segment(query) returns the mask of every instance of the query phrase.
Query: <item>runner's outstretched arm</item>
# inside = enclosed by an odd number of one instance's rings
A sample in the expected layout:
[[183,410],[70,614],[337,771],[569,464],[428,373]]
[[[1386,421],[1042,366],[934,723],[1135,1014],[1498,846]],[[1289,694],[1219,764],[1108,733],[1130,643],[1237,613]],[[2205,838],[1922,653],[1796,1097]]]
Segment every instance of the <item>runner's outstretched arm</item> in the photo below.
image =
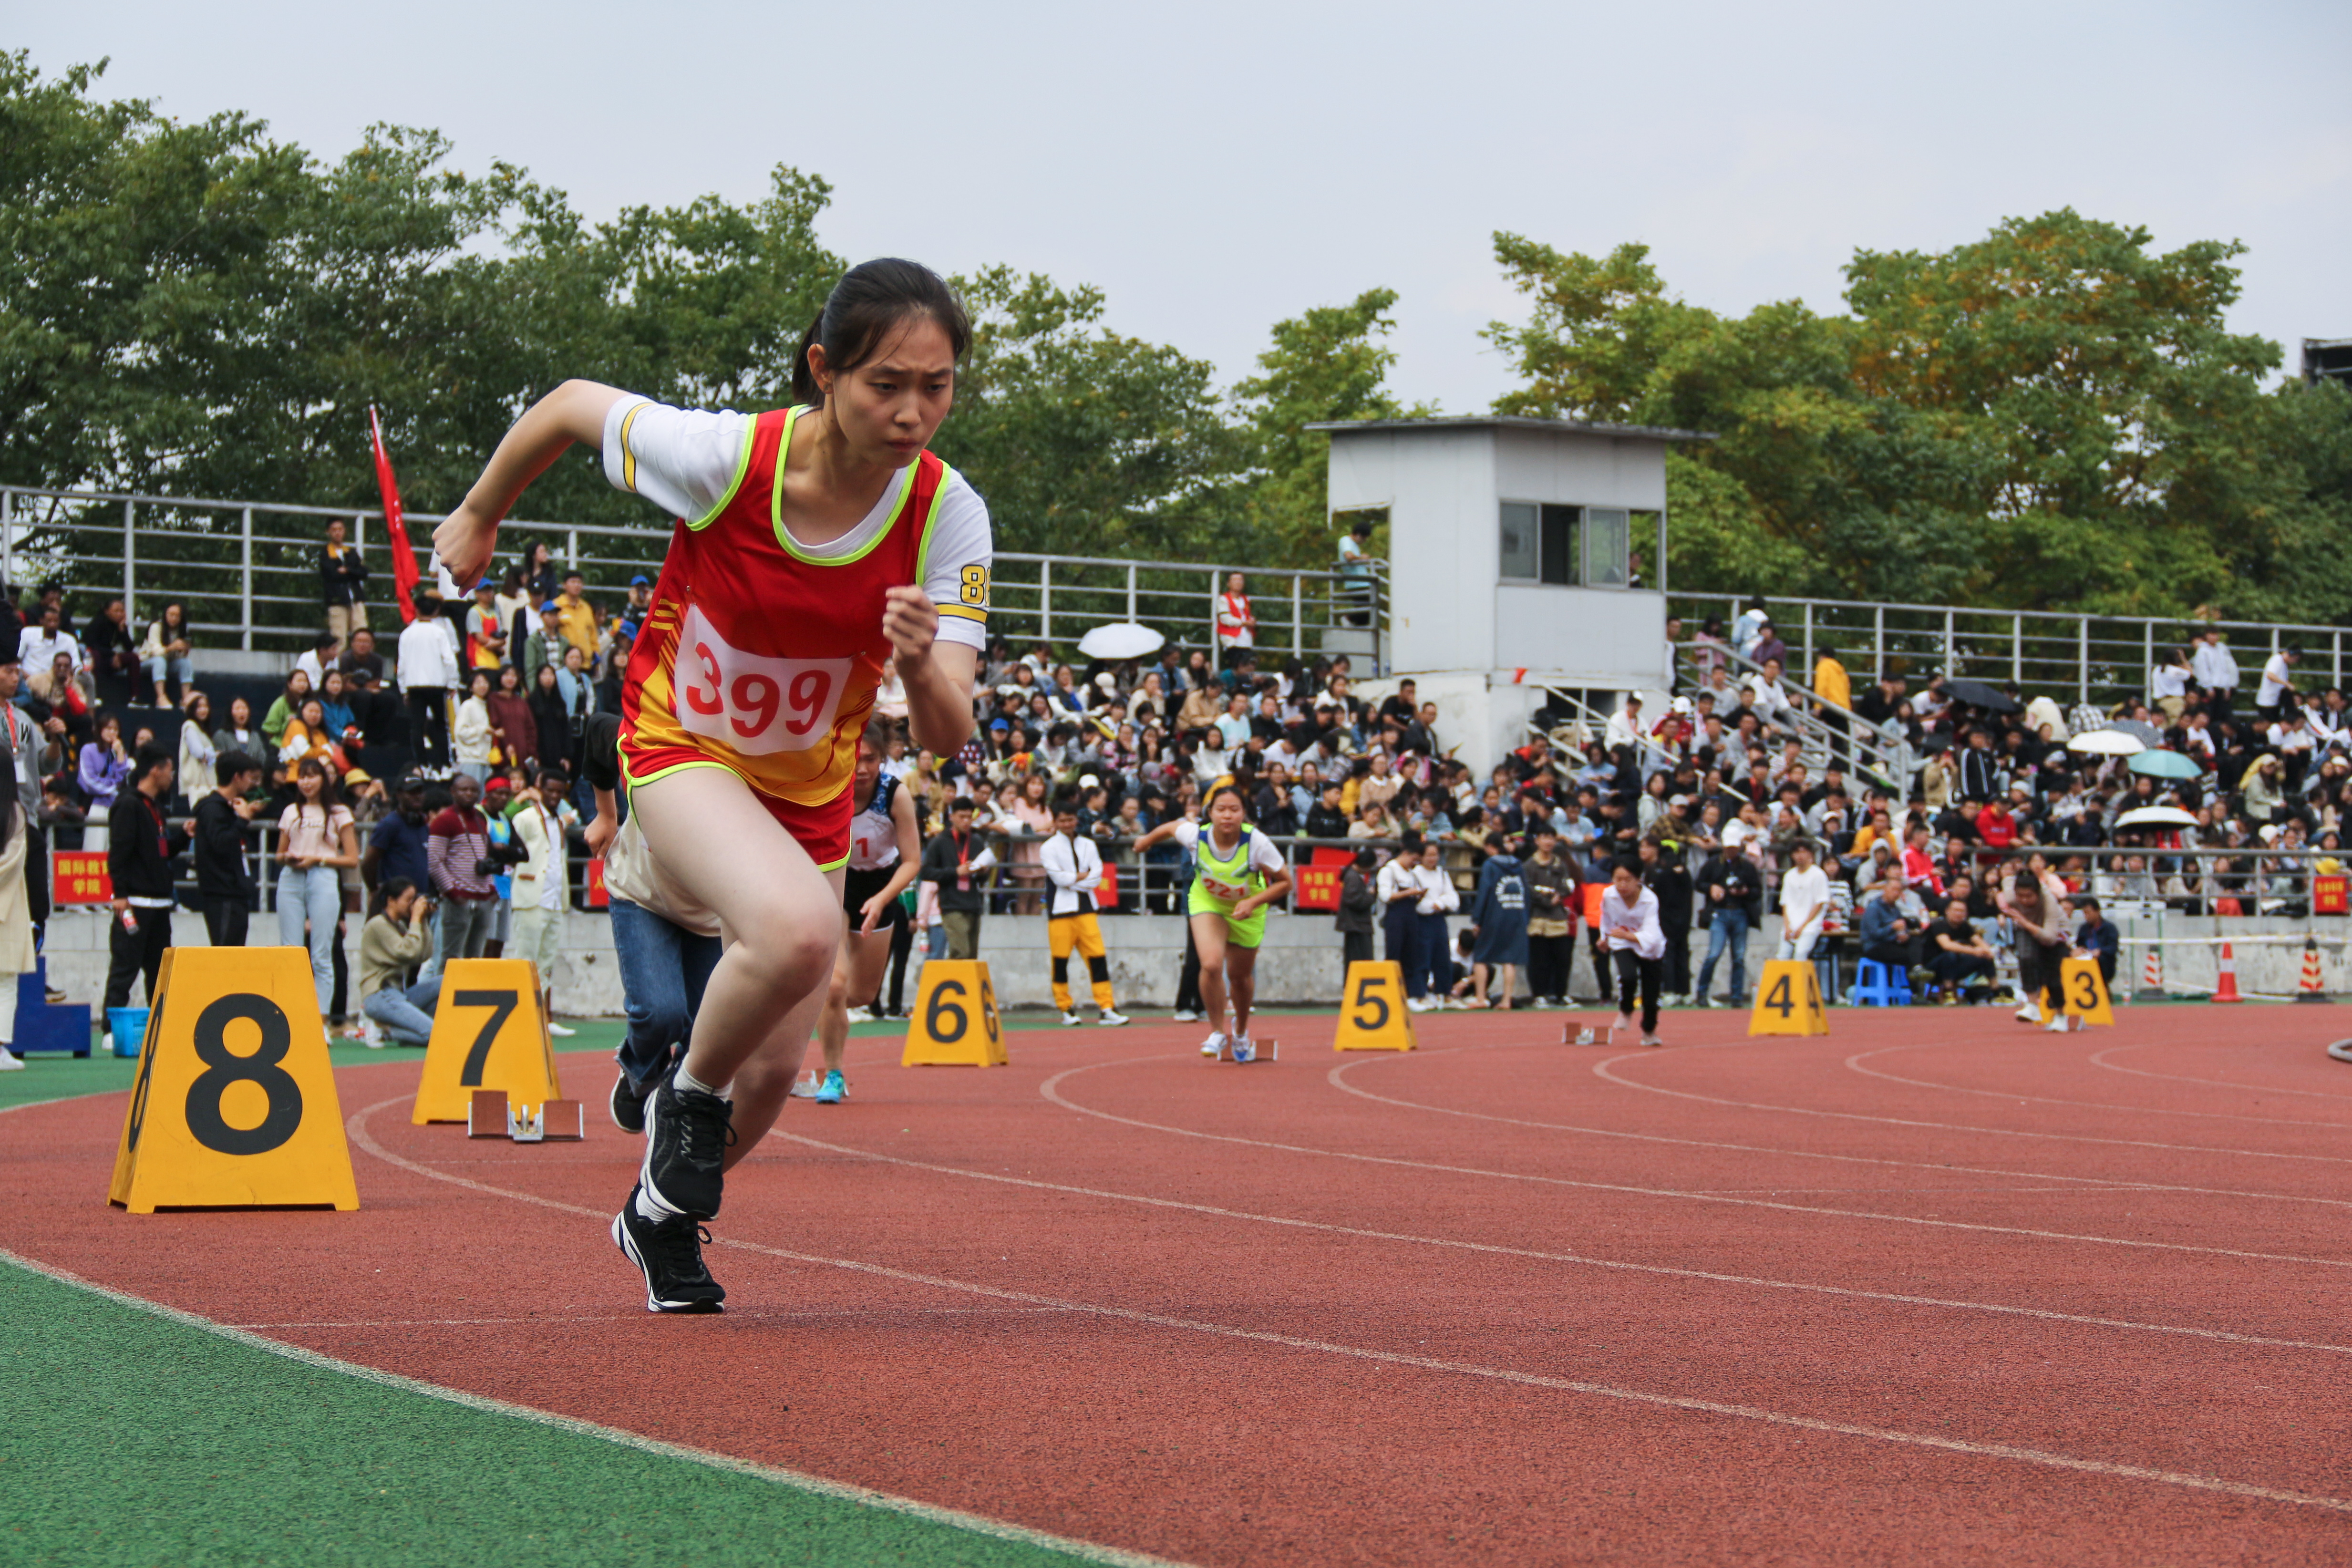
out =
[[493,556],[498,525],[526,488],[575,442],[601,450],[604,416],[614,403],[628,395],[621,390],[583,380],[569,380],[532,405],[509,431],[464,500],[434,531],[434,552],[461,584],[478,579]]

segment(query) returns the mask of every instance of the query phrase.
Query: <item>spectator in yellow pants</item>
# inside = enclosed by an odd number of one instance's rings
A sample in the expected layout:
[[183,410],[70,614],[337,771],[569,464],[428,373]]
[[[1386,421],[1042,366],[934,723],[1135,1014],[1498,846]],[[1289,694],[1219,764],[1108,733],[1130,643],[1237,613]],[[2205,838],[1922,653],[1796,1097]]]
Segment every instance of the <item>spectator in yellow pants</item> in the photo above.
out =
[[1094,994],[1103,1026],[1121,1026],[1129,1020],[1116,1011],[1094,891],[1103,877],[1099,853],[1091,839],[1077,837],[1076,806],[1066,801],[1056,807],[1054,834],[1041,848],[1041,861],[1050,890],[1047,902],[1049,947],[1053,960],[1052,990],[1065,1026],[1081,1024],[1068,984],[1069,958],[1074,948],[1087,959]]

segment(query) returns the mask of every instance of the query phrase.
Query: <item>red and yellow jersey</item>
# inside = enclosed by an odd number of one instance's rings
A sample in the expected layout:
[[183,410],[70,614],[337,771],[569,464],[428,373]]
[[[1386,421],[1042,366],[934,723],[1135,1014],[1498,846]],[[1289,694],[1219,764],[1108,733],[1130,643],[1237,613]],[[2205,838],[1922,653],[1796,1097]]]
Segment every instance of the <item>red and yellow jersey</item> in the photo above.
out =
[[[732,483],[698,520],[677,522],[627,670],[623,695],[622,752],[626,778],[635,787],[687,766],[719,763],[772,799],[809,807],[843,800],[853,773],[857,736],[867,721],[892,648],[882,630],[887,589],[926,583],[937,524],[955,476],[941,458],[924,451],[896,483],[889,512],[827,546],[803,547],[788,533],[782,518],[782,480],[794,423],[802,409],[764,412],[749,422]],[[617,455],[608,447],[608,468],[633,463],[625,426]],[[979,563],[979,615],[985,617],[985,561]],[[628,413],[659,406],[637,403]]]

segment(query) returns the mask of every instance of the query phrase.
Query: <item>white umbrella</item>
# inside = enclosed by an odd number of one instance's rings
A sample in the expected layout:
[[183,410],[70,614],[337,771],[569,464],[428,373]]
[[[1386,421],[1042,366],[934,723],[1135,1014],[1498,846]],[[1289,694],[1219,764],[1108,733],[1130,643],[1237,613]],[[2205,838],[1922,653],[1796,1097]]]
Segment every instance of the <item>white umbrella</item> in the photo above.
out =
[[1077,650],[1089,658],[1113,661],[1143,658],[1157,653],[1166,641],[1161,633],[1137,623],[1112,623],[1091,628],[1080,640]]
[[2142,741],[2120,731],[2109,729],[2091,731],[2079,734],[2067,742],[2067,749],[2077,753],[2126,756],[2137,754],[2147,749]]
[[2137,808],[2122,814],[2116,820],[2116,826],[2195,826],[2198,819],[2189,812],[2176,807],[2158,805]]

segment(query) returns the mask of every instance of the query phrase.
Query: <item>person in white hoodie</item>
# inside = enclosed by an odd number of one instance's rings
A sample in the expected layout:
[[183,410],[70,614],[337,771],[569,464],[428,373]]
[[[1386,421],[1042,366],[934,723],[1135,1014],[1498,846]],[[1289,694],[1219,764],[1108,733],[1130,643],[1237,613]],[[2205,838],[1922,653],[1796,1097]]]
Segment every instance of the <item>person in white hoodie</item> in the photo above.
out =
[[1831,902],[1828,877],[1816,862],[1816,850],[1809,839],[1798,839],[1790,846],[1791,866],[1783,873],[1780,891],[1780,906],[1784,927],[1775,957],[1783,960],[1808,961],[1822,932],[1822,921]]
[[1619,1006],[1618,1028],[1631,1027],[1634,1022],[1633,1005],[1637,985],[1642,1002],[1642,1045],[1658,1047],[1662,1043],[1656,1033],[1665,942],[1656,895],[1643,884],[1638,864],[1622,858],[1613,865],[1610,884],[1601,900],[1601,927],[1618,975]]

